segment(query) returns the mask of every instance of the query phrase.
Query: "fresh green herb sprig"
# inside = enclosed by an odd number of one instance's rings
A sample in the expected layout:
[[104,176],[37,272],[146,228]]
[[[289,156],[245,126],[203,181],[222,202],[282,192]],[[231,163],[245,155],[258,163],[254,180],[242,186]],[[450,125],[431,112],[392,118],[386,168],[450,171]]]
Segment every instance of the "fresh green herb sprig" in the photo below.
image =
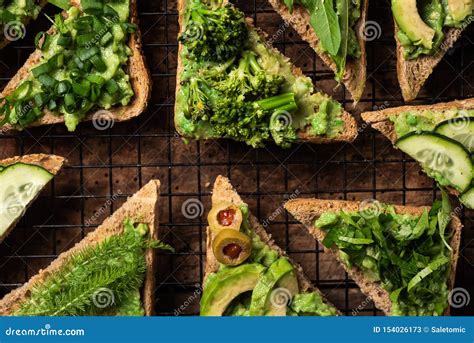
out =
[[[95,245],[86,247],[79,252],[70,257],[60,269],[47,276],[45,280],[34,287],[29,297],[19,308],[15,315],[26,316],[80,316],[109,314],[120,309],[122,302],[128,301],[143,284],[146,267],[144,252],[148,247],[173,251],[170,246],[162,242],[150,239],[147,224],[135,224],[127,218],[124,223],[124,232],[110,237]],[[98,298],[105,289],[107,300],[106,306]]]
[[452,208],[447,195],[443,191],[443,201],[435,203],[430,211],[426,211],[420,216],[395,213],[394,207],[382,206],[376,211],[325,213],[313,224],[327,233],[322,245],[331,248],[337,247],[341,258],[349,268],[356,267],[362,270],[367,278],[380,283],[383,288],[389,292],[393,303],[392,314],[397,315],[442,315],[447,305],[448,290],[447,286],[451,257],[451,248],[447,242],[451,234],[445,231],[451,219]]

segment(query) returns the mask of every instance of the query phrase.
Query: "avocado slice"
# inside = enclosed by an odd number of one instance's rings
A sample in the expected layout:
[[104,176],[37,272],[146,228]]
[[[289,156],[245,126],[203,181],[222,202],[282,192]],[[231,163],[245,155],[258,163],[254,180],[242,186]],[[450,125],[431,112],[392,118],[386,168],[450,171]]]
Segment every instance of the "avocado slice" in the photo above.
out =
[[416,0],[392,0],[392,11],[395,19],[400,28],[415,45],[421,45],[428,49],[432,49],[434,36],[435,36],[435,31],[423,21],[418,11]]
[[201,316],[222,316],[229,304],[240,295],[254,289],[265,269],[262,265],[254,263],[252,264],[244,264],[237,267],[231,267],[209,277],[205,286],[205,291],[201,300],[200,308]]
[[472,13],[473,8],[473,4],[472,0],[447,0],[447,5],[448,11],[454,22],[458,23],[462,21],[468,16]]
[[[250,308],[250,316],[257,316],[269,315],[278,316],[286,316],[286,306],[276,306],[272,303],[279,300],[276,299],[272,301],[272,297],[287,297],[288,302],[298,290],[298,286],[293,267],[286,257],[281,257],[271,265],[265,273],[260,279],[253,291]],[[271,293],[275,290],[276,293]]]

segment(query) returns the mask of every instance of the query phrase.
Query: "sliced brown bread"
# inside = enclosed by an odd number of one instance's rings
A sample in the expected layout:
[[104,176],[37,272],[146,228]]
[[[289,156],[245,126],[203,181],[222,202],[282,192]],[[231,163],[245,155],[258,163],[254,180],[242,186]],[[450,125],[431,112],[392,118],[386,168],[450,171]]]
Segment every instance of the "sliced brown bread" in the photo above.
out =
[[[58,174],[62,168],[66,160],[62,157],[53,155],[38,154],[29,155],[21,156],[10,158],[4,160],[0,160],[0,166],[5,167],[19,163],[35,165],[39,166],[45,169],[54,175]],[[4,240],[13,229],[20,219],[17,219],[7,230],[4,235],[0,236],[0,243]]]
[[[313,286],[309,280],[305,275],[302,268],[288,257],[286,254],[280,247],[276,245],[270,234],[267,233],[262,225],[258,222],[257,218],[250,213],[249,218],[250,225],[253,231],[260,237],[263,242],[267,244],[281,256],[287,257],[294,266],[298,281],[299,287],[302,292],[311,292],[315,291],[320,294],[326,303],[330,304],[320,290]],[[214,184],[212,196],[212,206],[224,202],[234,204],[238,206],[244,204],[242,199],[226,177],[218,176]],[[213,234],[209,227],[207,227],[206,261],[205,274],[205,279],[211,273],[217,272],[219,267],[219,263],[214,256],[212,248]],[[338,310],[338,315],[343,315],[339,312]]]
[[427,110],[439,112],[449,111],[453,109],[466,110],[470,110],[474,109],[474,98],[470,98],[463,100],[453,101],[445,103],[441,103],[430,105],[408,106],[389,108],[383,110],[367,112],[361,114],[364,121],[383,134],[394,143],[397,139],[397,137],[394,124],[390,121],[390,117],[395,116],[408,111],[423,111]]
[[[322,144],[338,142],[352,142],[358,137],[358,126],[356,121],[352,115],[343,110],[342,119],[344,122],[344,127],[340,134],[334,138],[330,138],[311,135],[309,127],[307,129],[298,131],[298,137],[300,141],[304,141],[316,144]],[[183,50],[183,45],[179,42],[177,73],[176,90],[176,94],[179,93],[181,85],[181,75],[184,69],[183,61],[181,57]],[[179,23],[180,27],[179,35],[184,29],[184,15],[186,8],[186,0],[178,0]],[[265,41],[268,35],[260,29],[254,27],[252,18],[247,18],[247,24],[249,29],[257,31],[261,38]],[[286,57],[280,52],[276,48],[272,47],[271,42],[267,41],[266,44],[267,48],[283,57],[286,61],[290,62],[290,59]],[[175,120],[175,127],[179,134],[192,140],[195,137],[186,137],[185,133],[181,130],[179,122]],[[292,64],[292,71],[295,76],[299,76],[303,75],[302,70]]]
[[[320,242],[324,241],[325,235],[324,231],[314,227],[314,221],[322,214],[326,212],[351,211],[358,211],[361,207],[361,202],[353,201],[328,200],[310,199],[296,199],[288,201],[285,205],[286,210],[297,220],[302,223],[313,237]],[[341,264],[345,269],[349,275],[357,284],[363,293],[371,298],[377,308],[381,310],[387,315],[391,314],[392,303],[389,296],[389,293],[382,288],[379,283],[367,280],[361,270],[355,267],[349,269],[341,260],[337,249],[331,249],[323,248],[328,252],[334,256]],[[448,287],[451,291],[454,285],[461,238],[462,224],[460,220],[457,216],[453,216],[448,228],[454,232],[450,243],[453,250],[452,255],[451,270],[448,282]],[[394,206],[396,212],[406,214],[421,215],[427,207],[398,206]],[[449,314],[449,307],[445,314]]]
[[[281,15],[283,19],[297,31],[303,40],[307,41],[324,62],[332,71],[336,72],[336,65],[328,54],[321,49],[320,44],[320,39],[315,33],[310,24],[310,16],[307,10],[299,4],[295,5],[292,14],[288,9],[283,0],[268,0],[274,9]],[[364,91],[366,82],[366,46],[364,34],[364,30],[367,18],[368,0],[361,0],[361,16],[356,25],[356,33],[361,52],[361,57],[356,60],[348,60],[345,74],[342,81],[352,95],[352,97],[356,103],[360,100]]]
[[[123,232],[123,223],[125,219],[129,218],[137,220],[148,225],[153,238],[158,238],[158,229],[159,223],[158,212],[158,204],[160,188],[160,182],[157,180],[152,180],[134,195],[128,199],[126,203],[120,208],[110,217],[105,220],[96,230],[90,233],[82,240],[69,250],[63,253],[46,268],[33,277],[21,287],[13,291],[4,297],[0,302],[0,316],[7,316],[12,314],[28,298],[30,290],[56,271],[74,254],[80,253],[85,247],[92,246],[113,235],[119,234]],[[142,302],[147,316],[153,315],[154,303],[155,263],[155,252],[151,249],[146,252],[147,269],[142,292]]]
[[403,97],[405,101],[411,101],[415,99],[426,81],[429,77],[438,63],[440,62],[448,50],[452,47],[462,34],[463,29],[459,28],[450,28],[445,31],[445,37],[438,52],[432,55],[421,55],[420,57],[410,60],[405,59],[402,46],[401,45],[397,35],[399,28],[395,21],[395,38],[397,46],[396,50],[397,58],[397,74]]
[[[2,34],[0,34],[0,50],[4,48],[6,46],[11,43],[11,40],[7,38],[7,34],[3,34],[5,29],[4,27],[0,26],[0,29]],[[35,4],[36,2],[42,9],[48,2],[48,0],[35,0]],[[29,24],[29,23],[32,19],[31,17],[27,17],[20,23],[25,26]]]
[[[82,121],[90,121],[93,119],[99,121],[104,120],[118,122],[129,120],[141,114],[146,110],[151,94],[151,90],[152,82],[150,73],[147,67],[144,55],[142,51],[141,33],[138,28],[136,32],[130,35],[129,46],[132,50],[132,54],[129,58],[127,72],[130,77],[130,81],[135,95],[127,106],[116,106],[106,111],[95,111],[87,115]],[[19,84],[30,75],[32,67],[39,63],[41,59],[41,51],[36,49],[30,56],[14,77],[10,81],[5,88],[0,94],[0,99],[4,98],[14,92]],[[44,117],[28,126],[32,127],[62,123],[64,122],[63,116],[56,115],[47,109],[44,109]],[[130,0],[130,22],[138,26],[138,19],[137,0]],[[0,134],[5,133],[14,129],[9,125],[4,125],[0,129]],[[80,0],[72,0],[71,4],[80,7]],[[54,32],[54,26],[48,32]]]

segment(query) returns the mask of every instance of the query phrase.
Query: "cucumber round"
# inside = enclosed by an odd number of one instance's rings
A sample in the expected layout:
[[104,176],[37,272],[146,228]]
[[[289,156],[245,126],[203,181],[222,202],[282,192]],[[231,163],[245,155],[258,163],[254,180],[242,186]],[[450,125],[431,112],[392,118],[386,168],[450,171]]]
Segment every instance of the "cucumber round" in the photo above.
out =
[[472,177],[472,163],[469,152],[459,142],[437,133],[427,132],[416,133],[412,132],[402,137],[396,142],[396,146],[403,151],[419,162],[423,168],[430,176],[435,178],[440,185],[445,186],[451,186],[462,192],[468,188],[471,183]]
[[39,166],[19,163],[0,169],[0,240],[6,232],[18,219],[22,217],[26,208],[37,196],[40,192],[53,177],[53,175]]
[[440,122],[436,127],[434,131],[447,137],[455,140],[462,144],[470,153],[474,152],[474,117],[460,117]]
[[466,207],[470,209],[474,209],[474,187],[472,187],[469,189],[464,193],[460,196],[460,200]]

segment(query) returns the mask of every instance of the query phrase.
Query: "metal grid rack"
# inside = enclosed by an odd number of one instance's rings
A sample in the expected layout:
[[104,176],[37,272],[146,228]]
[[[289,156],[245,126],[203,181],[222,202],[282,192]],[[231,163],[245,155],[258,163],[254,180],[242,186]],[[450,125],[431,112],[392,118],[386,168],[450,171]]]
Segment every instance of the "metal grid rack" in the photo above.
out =
[[[435,184],[420,172],[418,165],[393,148],[387,140],[369,128],[362,126],[359,139],[353,144],[319,146],[302,144],[285,151],[272,146],[256,150],[231,141],[192,142],[185,145],[176,134],[172,124],[177,51],[177,19],[176,2],[171,0],[139,1],[140,25],[144,38],[144,49],[154,82],[153,97],[147,112],[128,123],[118,124],[105,131],[99,131],[85,123],[72,135],[59,126],[29,130],[16,135],[0,136],[0,158],[36,152],[52,153],[64,156],[70,161],[64,171],[28,212],[20,224],[0,247],[0,297],[19,286],[94,228],[151,178],[158,178],[163,182],[160,214],[161,238],[174,245],[177,253],[159,255],[156,310],[159,315],[198,315],[200,288],[204,269],[206,211],[193,218],[183,215],[182,206],[189,199],[196,199],[208,210],[213,181],[219,173],[228,176],[259,219],[266,220],[292,194],[309,197],[360,200],[371,198],[394,203],[420,205],[430,204],[436,196]],[[317,87],[332,95],[357,117],[362,110],[401,105],[402,101],[396,78],[392,21],[390,17],[389,1],[371,1],[369,19],[382,29],[368,43],[368,84],[362,100],[354,110],[349,96],[343,87],[336,89],[331,73],[291,28],[285,28],[280,18],[264,0],[239,0],[236,4],[256,20],[255,24],[276,37],[274,45],[286,54],[314,80]],[[380,314],[334,261],[329,258],[307,233],[282,210],[268,228],[278,244],[287,250],[291,257],[302,265],[309,278],[346,314],[371,315]],[[420,95],[418,102],[427,103],[470,97],[474,94],[473,62],[474,58],[473,31],[471,26],[436,70]],[[24,62],[33,49],[32,41],[36,32],[48,27],[48,22],[43,18],[28,27],[26,40],[14,44],[0,52],[0,83],[6,83]],[[474,215],[472,211],[463,213],[464,229],[456,286],[465,288],[473,295],[474,286],[469,277],[474,270],[473,227]],[[473,315],[472,306],[452,310],[453,314]],[[46,12],[55,12],[49,6]],[[276,34],[283,27],[283,34]]]

